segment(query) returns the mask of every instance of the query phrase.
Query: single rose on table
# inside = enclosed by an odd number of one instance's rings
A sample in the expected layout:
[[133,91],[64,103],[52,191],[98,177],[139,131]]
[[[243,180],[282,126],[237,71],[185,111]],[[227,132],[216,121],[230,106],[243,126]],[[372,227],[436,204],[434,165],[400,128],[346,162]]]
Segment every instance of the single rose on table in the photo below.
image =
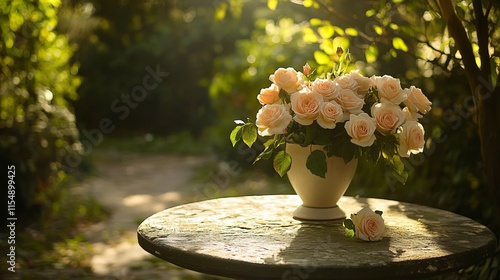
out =
[[344,222],[344,226],[350,232],[354,231],[353,236],[365,241],[378,241],[382,240],[385,232],[385,226],[381,211],[375,211],[375,212],[368,208],[364,208],[355,214],[351,214],[350,219],[346,219]]

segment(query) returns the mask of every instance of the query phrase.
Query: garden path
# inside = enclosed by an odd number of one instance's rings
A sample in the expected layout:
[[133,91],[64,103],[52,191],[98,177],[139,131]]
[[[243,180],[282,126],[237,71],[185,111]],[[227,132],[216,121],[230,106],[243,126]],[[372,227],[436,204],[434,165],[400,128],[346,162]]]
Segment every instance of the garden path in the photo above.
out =
[[137,243],[136,230],[140,222],[152,214],[166,208],[204,198],[196,197],[193,187],[189,181],[196,167],[207,160],[201,157],[143,154],[106,151],[95,151],[91,157],[97,174],[85,180],[82,187],[102,205],[110,211],[110,216],[107,220],[92,226],[86,234],[94,251],[90,263],[94,274],[113,279],[132,279],[136,280],[149,279],[221,279],[205,276],[191,271],[183,270],[162,261],[154,262],[155,257],[144,251]]

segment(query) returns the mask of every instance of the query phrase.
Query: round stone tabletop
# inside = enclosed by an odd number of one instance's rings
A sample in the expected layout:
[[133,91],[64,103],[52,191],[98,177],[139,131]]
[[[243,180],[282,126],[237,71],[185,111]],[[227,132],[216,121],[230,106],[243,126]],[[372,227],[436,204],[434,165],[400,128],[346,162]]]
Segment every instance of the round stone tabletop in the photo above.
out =
[[358,212],[364,207],[383,211],[386,228],[384,239],[375,243],[347,237],[341,221],[315,222],[298,221],[292,218],[292,213],[302,203],[296,195],[265,195],[214,199],[173,207],[157,213],[146,219],[138,228],[138,240],[141,247],[150,253],[162,259],[185,268],[209,274],[241,279],[387,279],[431,276],[468,267],[494,254],[496,243],[495,235],[486,227],[468,218],[446,211],[419,205],[381,199],[342,197],[338,204],[349,214]]

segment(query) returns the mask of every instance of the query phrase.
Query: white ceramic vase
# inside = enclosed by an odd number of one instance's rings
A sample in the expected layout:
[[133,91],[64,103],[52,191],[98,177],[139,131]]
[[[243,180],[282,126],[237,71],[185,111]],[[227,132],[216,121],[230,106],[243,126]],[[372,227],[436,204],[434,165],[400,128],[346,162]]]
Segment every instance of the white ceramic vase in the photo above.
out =
[[342,158],[338,157],[327,157],[327,171],[324,178],[314,175],[306,168],[306,162],[309,155],[313,150],[322,149],[322,146],[314,145],[303,147],[297,144],[286,143],[286,151],[292,158],[292,162],[291,167],[287,174],[290,182],[295,191],[304,203],[294,211],[293,217],[300,220],[314,220],[314,221],[343,219],[347,216],[344,211],[336,204],[344,194],[352,180],[357,166],[357,159],[352,160],[346,164]]

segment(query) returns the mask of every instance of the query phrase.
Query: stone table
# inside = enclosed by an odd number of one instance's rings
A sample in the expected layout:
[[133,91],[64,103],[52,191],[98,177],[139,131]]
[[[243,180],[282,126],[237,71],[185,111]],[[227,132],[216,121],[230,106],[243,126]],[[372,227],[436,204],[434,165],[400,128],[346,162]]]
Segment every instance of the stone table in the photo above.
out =
[[140,246],[148,252],[162,259],[185,268],[209,274],[241,279],[373,279],[416,278],[435,275],[465,268],[493,255],[496,247],[496,236],[486,227],[470,219],[450,212],[419,205],[389,200],[366,198],[342,197],[339,203],[348,215],[359,211],[364,207],[383,211],[386,228],[385,236],[381,242],[367,242],[347,237],[341,220],[324,222],[306,222],[292,219],[292,211],[302,203],[296,195],[255,196],[221,198],[182,205],[161,211],[146,219],[138,228],[138,239]]

